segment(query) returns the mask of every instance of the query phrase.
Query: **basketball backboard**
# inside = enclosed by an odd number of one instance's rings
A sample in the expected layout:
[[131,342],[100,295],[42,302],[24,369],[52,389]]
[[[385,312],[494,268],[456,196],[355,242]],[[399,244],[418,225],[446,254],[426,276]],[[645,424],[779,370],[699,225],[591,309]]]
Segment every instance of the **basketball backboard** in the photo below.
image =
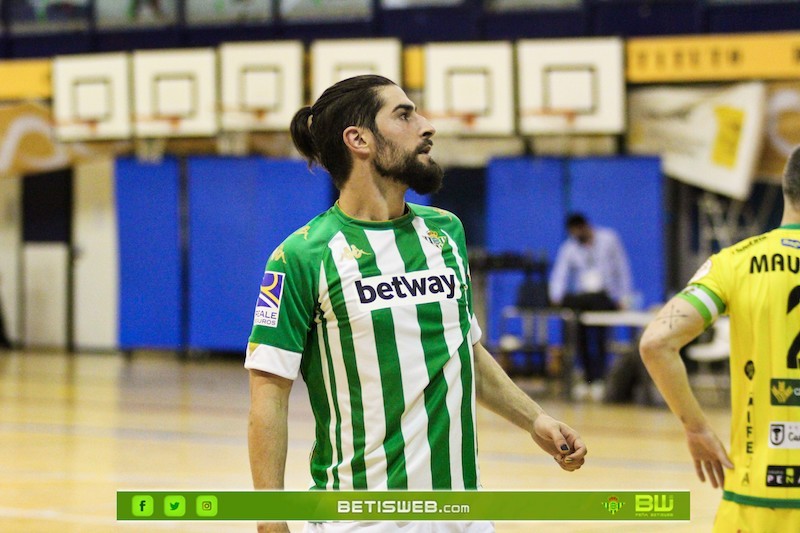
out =
[[131,136],[129,78],[129,55],[122,53],[109,54],[61,56],[54,58],[52,79],[53,83],[53,111],[56,137],[61,141],[82,141],[123,139]]
[[624,97],[625,99],[623,44],[619,38],[603,38],[601,39],[523,40],[517,44],[518,69],[520,132],[524,134],[545,135],[572,133],[613,134],[624,132],[625,122]]
[[216,52],[212,49],[138,51],[133,54],[134,90],[134,129],[136,137],[174,137],[213,136],[217,131]]
[[401,63],[402,47],[400,41],[395,39],[359,39],[355,40],[323,40],[315,41],[311,46],[311,53],[313,65],[312,76],[313,83],[312,100],[318,98],[324,90],[337,82],[357,75],[368,74],[375,74],[383,76],[399,84],[402,80]]
[[510,43],[483,43],[430,44],[425,47],[425,80],[423,113],[432,121],[440,134],[457,135],[495,136],[510,135],[514,133],[513,96],[513,49]]
[[224,44],[219,48],[221,76],[222,129],[228,131],[287,130],[294,114],[303,102],[303,46],[301,42],[287,42],[275,42]]

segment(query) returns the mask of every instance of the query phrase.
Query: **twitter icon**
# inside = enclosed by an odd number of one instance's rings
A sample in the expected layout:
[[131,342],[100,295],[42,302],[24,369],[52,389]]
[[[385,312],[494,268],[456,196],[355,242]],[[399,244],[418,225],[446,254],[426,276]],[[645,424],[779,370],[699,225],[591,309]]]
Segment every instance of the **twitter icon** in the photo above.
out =
[[168,517],[181,517],[185,515],[186,511],[186,501],[184,496],[178,495],[167,495],[164,500],[164,514]]

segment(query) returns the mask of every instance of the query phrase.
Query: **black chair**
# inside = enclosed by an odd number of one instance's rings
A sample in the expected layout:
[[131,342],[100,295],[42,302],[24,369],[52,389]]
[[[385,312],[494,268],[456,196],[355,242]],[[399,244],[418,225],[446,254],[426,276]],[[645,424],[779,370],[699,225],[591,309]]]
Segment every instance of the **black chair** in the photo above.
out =
[[[548,286],[546,275],[546,266],[526,271],[523,280],[518,287],[515,305],[503,308],[501,312],[500,337],[498,351],[505,364],[506,370],[511,376],[520,375],[526,376],[539,375],[548,375],[548,353],[550,346],[548,330],[548,322],[553,312],[549,305]],[[512,333],[511,326],[514,321],[520,321],[520,333]]]

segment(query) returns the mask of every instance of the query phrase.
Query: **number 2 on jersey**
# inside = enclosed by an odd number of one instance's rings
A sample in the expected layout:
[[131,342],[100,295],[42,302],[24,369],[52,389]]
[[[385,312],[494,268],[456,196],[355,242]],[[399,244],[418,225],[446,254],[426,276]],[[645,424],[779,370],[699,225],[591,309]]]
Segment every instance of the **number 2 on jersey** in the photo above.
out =
[[[800,355],[800,332],[798,332],[788,351],[787,358],[787,367],[793,369],[798,369],[798,355]],[[800,286],[795,286],[789,293],[787,314],[792,312],[792,310],[800,304]]]

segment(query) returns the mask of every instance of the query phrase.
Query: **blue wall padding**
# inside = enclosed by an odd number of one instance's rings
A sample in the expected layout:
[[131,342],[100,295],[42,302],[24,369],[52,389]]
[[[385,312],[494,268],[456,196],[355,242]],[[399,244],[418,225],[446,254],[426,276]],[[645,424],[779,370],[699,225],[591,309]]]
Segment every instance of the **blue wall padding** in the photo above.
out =
[[[551,263],[563,238],[563,217],[565,200],[565,192],[563,180],[564,163],[561,159],[545,158],[514,158],[492,160],[487,168],[486,245],[489,253],[496,254],[505,252],[532,253],[536,257],[544,257]],[[488,282],[487,315],[489,344],[494,344],[499,336],[502,307],[515,304],[517,288],[522,279],[522,273],[500,272],[489,276]]]
[[[551,269],[560,245],[567,236],[564,226],[565,215],[573,211],[583,211],[593,223],[614,228],[619,234],[628,252],[632,270],[634,289],[642,292],[644,306],[664,301],[665,286],[663,181],[658,158],[645,157],[619,158],[615,157],[565,160],[544,158],[501,159],[490,162],[487,171],[487,250],[494,254],[506,252],[545,254]],[[487,320],[489,327],[486,343],[495,344],[499,338],[502,307],[514,304],[522,274],[498,273],[489,276]],[[551,327],[551,335],[560,336],[559,327]]]
[[642,293],[644,307],[664,302],[666,281],[664,240],[665,222],[663,191],[663,183],[659,158],[643,157],[623,158],[592,158],[573,160],[570,164],[570,210],[584,212],[593,224],[610,227],[617,231],[626,249],[631,266],[634,289]]
[[288,236],[315,216],[329,208],[332,188],[329,176],[318,168],[311,174],[305,162],[244,158],[194,157],[188,160],[190,245],[189,252],[189,346],[194,349],[244,350],[251,329],[256,300],[265,265],[272,251]]
[[179,164],[174,158],[168,158],[157,164],[142,163],[132,158],[119,158],[115,166],[117,215],[118,219],[120,276],[119,281],[119,343],[122,350],[146,347],[168,349],[181,348],[181,267],[179,225]]

